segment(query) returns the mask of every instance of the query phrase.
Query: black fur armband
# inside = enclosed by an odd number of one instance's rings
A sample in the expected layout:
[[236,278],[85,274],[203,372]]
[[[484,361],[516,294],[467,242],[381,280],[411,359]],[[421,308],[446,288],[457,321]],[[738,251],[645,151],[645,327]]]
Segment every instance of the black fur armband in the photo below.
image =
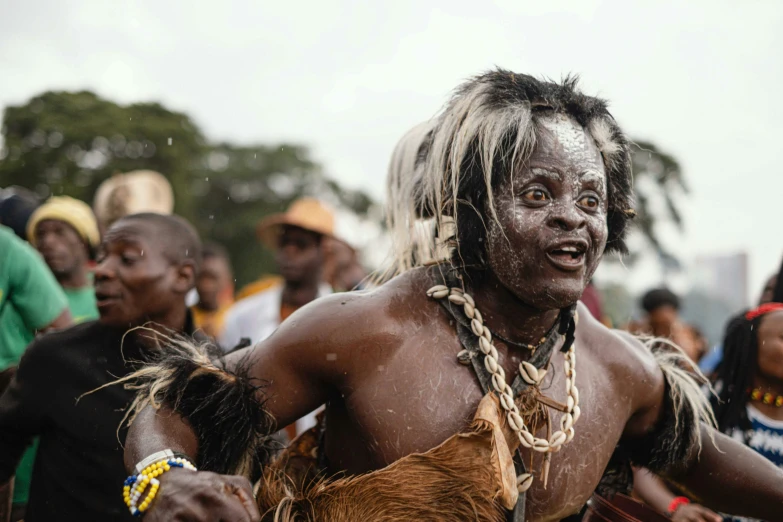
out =
[[263,392],[264,383],[249,376],[249,354],[229,368],[217,352],[206,345],[199,345],[181,338],[170,338],[150,364],[126,378],[126,387],[136,390],[138,394],[131,408],[134,415],[148,404],[158,408],[162,405],[174,411],[184,418],[196,434],[198,441],[197,465],[199,469],[226,474],[248,475],[255,465],[272,451],[270,436],[275,430],[275,420],[264,408],[265,399]]
[[661,416],[655,429],[639,440],[624,443],[631,461],[634,465],[645,467],[657,474],[670,475],[685,471],[698,458],[702,442],[702,425],[715,426],[715,419],[706,395],[701,387],[707,381],[680,351],[652,346],[651,350],[664,376],[665,382],[665,392]]
[[672,397],[670,387],[667,382],[662,415],[655,429],[640,439],[629,443],[626,446],[631,462],[635,466],[644,467],[657,474],[675,473],[686,468],[698,453],[700,445],[699,427],[699,420],[692,408],[686,407],[676,411]]

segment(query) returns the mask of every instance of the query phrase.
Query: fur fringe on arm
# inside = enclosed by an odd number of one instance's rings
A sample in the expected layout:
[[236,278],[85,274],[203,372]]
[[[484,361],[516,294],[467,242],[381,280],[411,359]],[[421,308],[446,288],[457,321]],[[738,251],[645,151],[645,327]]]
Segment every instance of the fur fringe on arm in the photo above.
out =
[[711,389],[706,378],[678,347],[665,339],[654,338],[643,340],[646,347],[651,351],[664,375],[666,386],[663,415],[658,427],[631,447],[631,460],[635,465],[644,466],[656,473],[672,473],[683,469],[699,455],[702,443],[701,430],[702,423],[712,428],[716,427],[716,421],[704,388]]
[[250,359],[248,355],[229,368],[216,350],[208,344],[197,344],[183,337],[174,336],[161,339],[161,348],[143,368],[118,381],[125,383],[125,388],[137,391],[137,395],[127,413],[130,425],[142,409],[149,405],[157,409],[163,405],[177,413],[185,419],[196,434],[199,446],[197,460],[198,468],[225,474],[249,475],[258,461],[267,459],[273,450],[269,437],[275,430],[275,420],[264,408],[263,384],[249,376]]

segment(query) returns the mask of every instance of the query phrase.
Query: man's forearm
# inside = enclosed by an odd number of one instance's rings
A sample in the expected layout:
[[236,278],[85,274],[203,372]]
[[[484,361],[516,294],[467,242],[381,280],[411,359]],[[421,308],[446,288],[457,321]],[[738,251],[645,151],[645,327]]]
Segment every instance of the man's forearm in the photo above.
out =
[[135,473],[135,464],[155,452],[167,449],[183,453],[195,459],[198,452],[198,440],[192,429],[179,415],[164,407],[157,410],[148,405],[135,419],[128,432],[125,445],[124,462],[127,470],[131,473]]
[[634,484],[634,493],[640,497],[644,502],[662,513],[666,513],[671,502],[676,497],[667,487],[661,479],[645,468],[633,468]]
[[7,482],[0,484],[0,522],[9,522],[11,514],[14,485],[14,479],[12,476]]
[[771,521],[783,521],[783,472],[768,460],[751,449],[720,433],[715,433],[716,446],[709,438],[709,428],[702,426],[702,448],[699,460],[683,475],[670,478],[685,488],[705,506],[729,514]]

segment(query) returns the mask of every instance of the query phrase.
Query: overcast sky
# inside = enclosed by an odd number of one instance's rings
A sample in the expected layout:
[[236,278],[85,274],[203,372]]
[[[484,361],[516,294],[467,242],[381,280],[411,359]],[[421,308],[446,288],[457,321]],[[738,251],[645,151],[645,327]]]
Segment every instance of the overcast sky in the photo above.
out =
[[[460,80],[497,65],[516,71],[558,78],[570,71],[581,74],[584,91],[609,98],[614,116],[632,137],[652,141],[681,161],[693,194],[682,202],[688,227],[684,236],[664,228],[666,243],[687,261],[698,255],[747,251],[751,257],[751,287],[754,297],[766,276],[777,268],[783,252],[778,226],[783,188],[778,161],[783,137],[783,108],[777,100],[783,78],[783,3],[774,0],[673,2],[521,1],[308,1],[145,1],[127,2],[42,0],[37,2],[0,1],[0,107],[21,102],[46,89],[90,89],[119,102],[155,100],[192,115],[210,139],[249,142],[295,141],[309,144],[330,175],[351,186],[364,188],[381,199],[388,160],[395,142],[409,127],[433,115]],[[654,282],[658,272],[644,266],[628,274],[633,288]]]

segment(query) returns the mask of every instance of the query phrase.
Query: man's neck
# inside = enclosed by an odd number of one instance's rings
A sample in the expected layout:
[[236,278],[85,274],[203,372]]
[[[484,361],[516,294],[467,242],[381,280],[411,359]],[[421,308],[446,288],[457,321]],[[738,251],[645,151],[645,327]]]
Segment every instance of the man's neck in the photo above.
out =
[[56,278],[61,287],[67,289],[78,289],[86,287],[90,284],[88,276],[88,272],[86,268],[83,267],[68,274],[56,274]]
[[172,331],[180,333],[185,331],[187,319],[187,309],[184,307],[174,309],[163,315],[158,317],[149,317],[147,326],[154,330],[164,332],[168,331],[169,333]]
[[316,282],[295,283],[286,280],[282,294],[282,304],[299,308],[309,303],[318,297],[320,283]]
[[206,303],[202,301],[199,302],[195,307],[205,312],[214,312],[218,310],[220,306],[216,303]]
[[493,274],[487,272],[474,287],[468,289],[475,301],[476,305],[483,317],[485,325],[494,333],[515,342],[538,345],[539,340],[546,335],[558,317],[559,310],[543,310],[537,309],[523,302],[505,287],[500,282]]

